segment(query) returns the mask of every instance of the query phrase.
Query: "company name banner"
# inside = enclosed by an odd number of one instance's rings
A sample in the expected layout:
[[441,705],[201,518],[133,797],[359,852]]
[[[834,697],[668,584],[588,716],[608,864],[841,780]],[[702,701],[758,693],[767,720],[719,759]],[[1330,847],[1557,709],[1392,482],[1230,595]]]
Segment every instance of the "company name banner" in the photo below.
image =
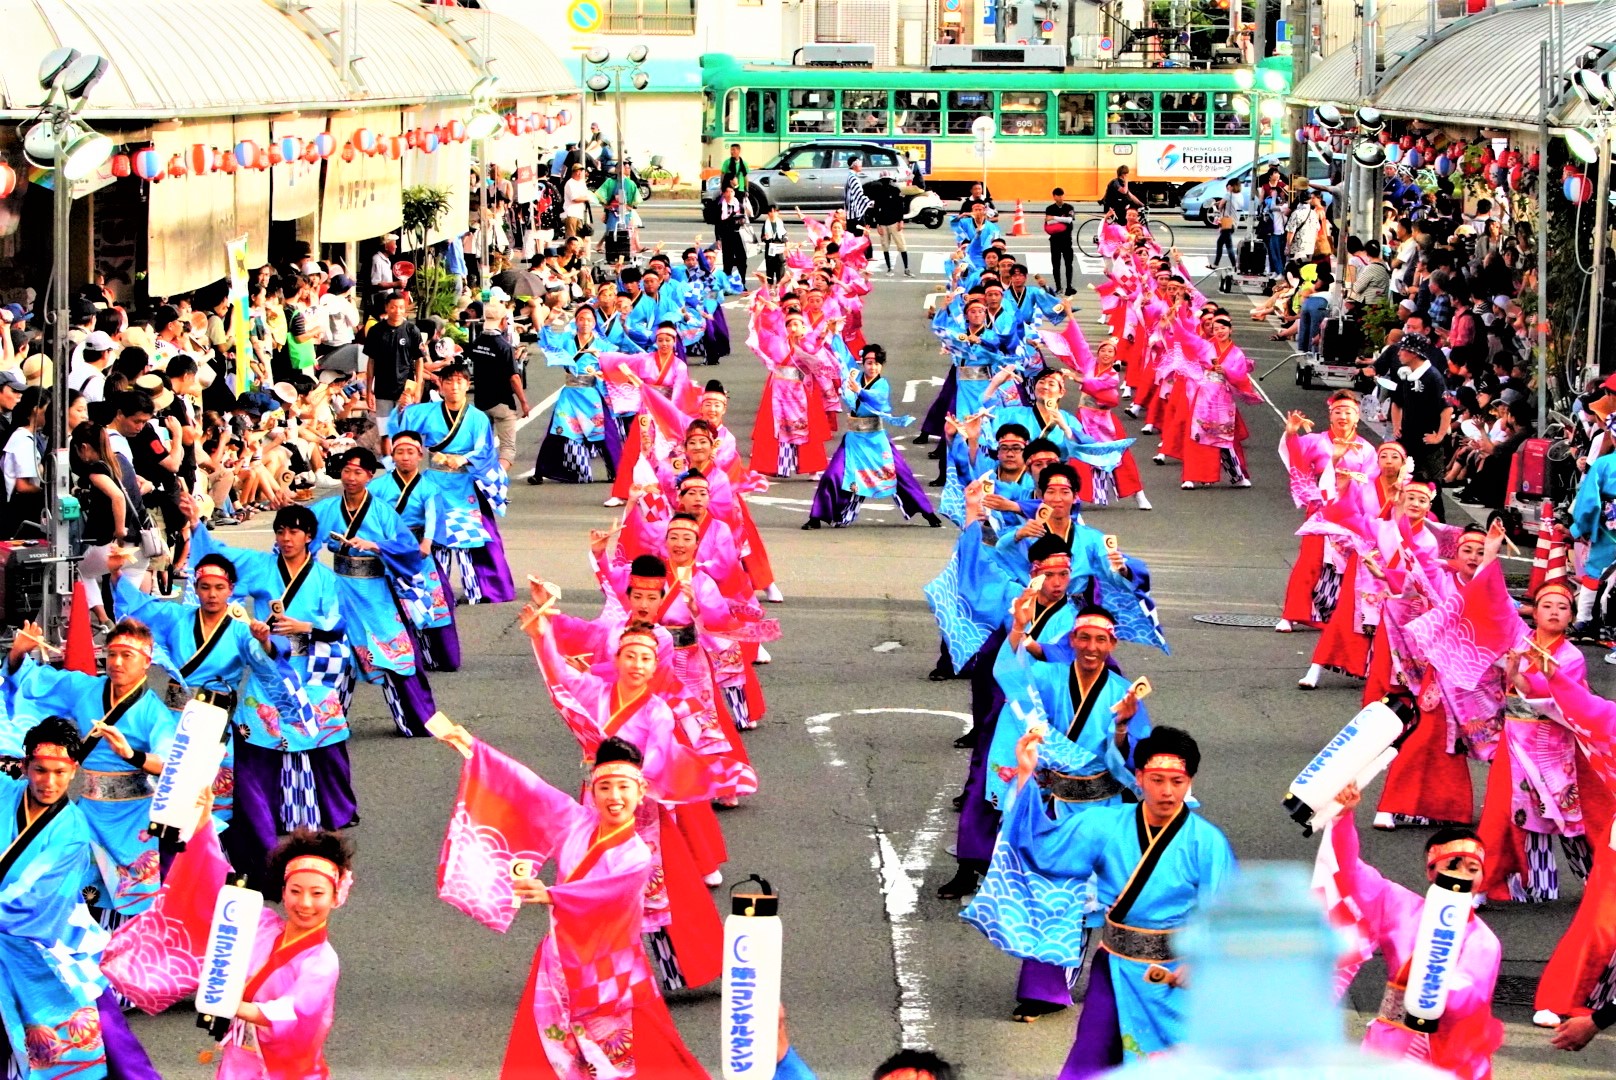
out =
[[1243,164],[1252,161],[1253,149],[1251,138],[1209,140],[1159,139],[1140,140],[1135,143],[1133,171],[1138,180],[1198,180],[1221,177]]

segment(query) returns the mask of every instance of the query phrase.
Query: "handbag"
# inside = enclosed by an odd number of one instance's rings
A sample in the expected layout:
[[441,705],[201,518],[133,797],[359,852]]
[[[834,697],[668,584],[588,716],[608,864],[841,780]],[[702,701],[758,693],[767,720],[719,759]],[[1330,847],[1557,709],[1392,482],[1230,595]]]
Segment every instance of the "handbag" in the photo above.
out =
[[1321,219],[1320,227],[1316,242],[1314,254],[1319,255],[1333,255],[1335,251],[1328,222]]
[[1065,222],[1046,222],[1043,227],[1046,234],[1053,235],[1060,235],[1065,233],[1068,227]]
[[143,557],[150,559],[159,558],[168,553],[168,545],[163,530],[152,525],[148,520],[148,525],[139,530],[140,542],[140,552]]

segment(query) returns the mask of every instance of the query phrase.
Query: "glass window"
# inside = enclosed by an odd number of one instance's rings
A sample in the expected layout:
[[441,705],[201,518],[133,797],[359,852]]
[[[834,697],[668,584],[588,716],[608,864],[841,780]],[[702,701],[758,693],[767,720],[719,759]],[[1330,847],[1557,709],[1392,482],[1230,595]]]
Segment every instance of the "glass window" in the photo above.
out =
[[822,147],[810,147],[797,150],[781,161],[777,167],[782,170],[798,170],[827,168],[829,161],[829,151]]
[[735,134],[741,132],[740,102],[741,94],[739,90],[733,89],[727,91],[724,98],[723,121],[723,129],[726,134]]
[[1000,95],[1000,133],[1009,136],[1042,136],[1047,134],[1047,117],[1048,93],[1040,91],[1003,91]]
[[841,105],[841,131],[846,134],[887,135],[889,122],[887,92],[883,90],[843,90]]
[[1094,95],[1087,93],[1072,93],[1068,92],[1059,94],[1057,119],[1058,123],[1058,134],[1065,136],[1092,136],[1096,133]]
[[819,89],[794,89],[789,91],[787,119],[787,132],[794,134],[829,134],[834,132],[833,118],[835,110],[834,91]]
[[896,111],[896,130],[898,134],[915,135],[937,135],[940,130],[941,95],[935,91],[913,91],[899,90],[894,92],[894,107]]
[[1164,135],[1203,136],[1207,134],[1207,95],[1203,92],[1166,92],[1161,95],[1160,133]]
[[1234,100],[1239,95],[1221,91],[1213,96],[1213,136],[1247,135],[1251,133],[1249,117],[1240,115],[1234,108]]
[[1114,92],[1107,95],[1106,135],[1149,136],[1153,133],[1154,92]]
[[864,152],[864,162],[867,167],[875,169],[895,169],[898,165],[897,153],[890,150],[872,149]]
[[949,91],[947,97],[947,135],[971,135],[974,120],[982,116],[991,116],[993,110],[992,91]]
[[744,131],[751,133],[778,134],[778,108],[776,92],[771,90],[746,90],[744,94]]

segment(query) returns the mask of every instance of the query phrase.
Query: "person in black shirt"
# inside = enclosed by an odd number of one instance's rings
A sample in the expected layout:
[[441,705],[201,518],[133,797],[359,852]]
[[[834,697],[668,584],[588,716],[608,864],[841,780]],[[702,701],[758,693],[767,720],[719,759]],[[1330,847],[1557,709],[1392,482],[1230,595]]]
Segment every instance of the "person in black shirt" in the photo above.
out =
[[1063,269],[1065,282],[1064,295],[1075,295],[1073,272],[1074,265],[1073,236],[1075,229],[1075,205],[1065,201],[1063,188],[1057,187],[1052,190],[1053,202],[1044,208],[1044,225],[1048,240],[1054,280],[1054,291],[1062,293]]
[[1124,219],[1128,209],[1136,207],[1143,208],[1145,204],[1129,190],[1128,178],[1130,171],[1128,166],[1118,166],[1114,180],[1109,181],[1101,200],[1101,204],[1104,209],[1114,215],[1119,222]]
[[1420,334],[1406,333],[1399,343],[1401,364],[1408,369],[1407,374],[1399,374],[1397,390],[1392,393],[1392,426],[1397,440],[1405,449],[1413,466],[1413,478],[1433,484],[1432,512],[1439,521],[1445,521],[1441,484],[1447,468],[1447,442],[1454,409],[1447,396],[1445,380],[1426,355],[1430,343]]
[[501,466],[508,471],[514,461],[517,420],[528,415],[529,407],[507,328],[509,315],[502,304],[491,301],[484,310],[484,328],[468,349],[466,354],[472,371],[474,406],[488,416],[495,434]]
[[377,425],[385,450],[388,419],[406,382],[414,379],[418,363],[424,366],[428,361],[424,337],[416,324],[405,318],[406,302],[404,295],[395,293],[386,301],[384,318],[372,326],[366,335],[364,352],[369,361],[365,373],[366,403]]

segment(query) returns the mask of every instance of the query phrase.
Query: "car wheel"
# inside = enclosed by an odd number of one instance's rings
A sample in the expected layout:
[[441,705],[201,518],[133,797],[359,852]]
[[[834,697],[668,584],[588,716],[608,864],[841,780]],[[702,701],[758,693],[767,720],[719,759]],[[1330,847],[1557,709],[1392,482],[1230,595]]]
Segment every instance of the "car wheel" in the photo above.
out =
[[755,185],[748,185],[748,199],[753,220],[760,218],[767,213],[769,206],[769,201],[761,188]]
[[937,229],[944,223],[944,214],[940,209],[932,208],[922,212],[918,220],[927,229]]
[[1201,221],[1204,226],[1208,228],[1217,228],[1217,220],[1212,205],[1209,203],[1203,205],[1200,215]]

